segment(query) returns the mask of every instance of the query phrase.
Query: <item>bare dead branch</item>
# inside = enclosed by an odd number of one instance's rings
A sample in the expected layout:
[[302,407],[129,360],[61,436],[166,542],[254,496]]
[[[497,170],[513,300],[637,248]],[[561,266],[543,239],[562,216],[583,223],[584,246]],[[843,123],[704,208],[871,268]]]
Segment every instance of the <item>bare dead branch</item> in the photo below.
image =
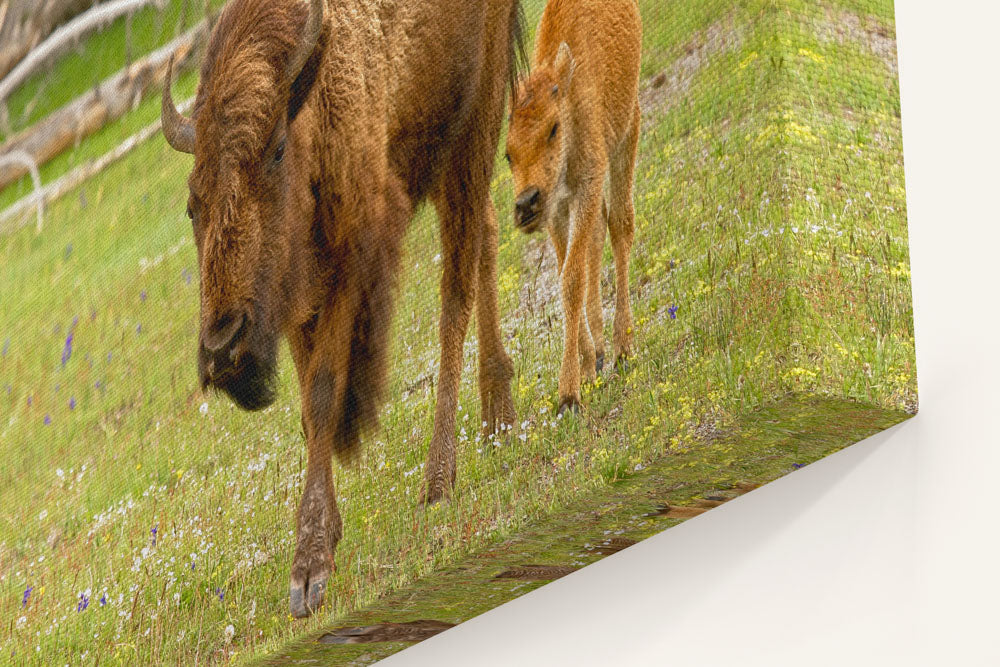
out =
[[[0,147],[0,155],[16,150],[27,152],[39,165],[45,163],[134,108],[145,94],[162,86],[171,56],[182,67],[191,65],[195,60],[194,56],[207,39],[209,28],[207,22],[202,22],[193,29],[140,61],[107,79],[90,92],[49,115],[35,125],[12,137]],[[0,167],[0,190],[8,186],[27,173],[21,164]]]
[[165,0],[114,0],[98,5],[79,15],[55,31],[22,59],[7,75],[0,83],[0,102],[4,101],[35,71],[42,65],[71,46],[87,34],[105,26],[121,16],[132,13],[149,5],[155,5],[162,10]]
[[[44,187],[40,187],[40,178],[36,183],[36,193],[20,200],[5,210],[0,211],[0,235],[11,233],[25,226],[30,218],[30,211],[37,205],[39,212],[45,206],[66,195],[92,177],[125,157],[133,150],[160,132],[161,124],[158,120],[127,139],[114,149],[103,156],[80,166]],[[179,109],[186,114],[194,106],[194,97],[179,105]]]

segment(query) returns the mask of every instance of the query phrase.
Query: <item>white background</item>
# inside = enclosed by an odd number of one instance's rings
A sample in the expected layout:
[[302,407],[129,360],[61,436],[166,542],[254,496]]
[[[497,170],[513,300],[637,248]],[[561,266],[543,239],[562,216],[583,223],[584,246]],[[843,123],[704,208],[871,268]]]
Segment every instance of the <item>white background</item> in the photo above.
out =
[[995,2],[896,2],[921,412],[914,420],[839,453],[401,653],[383,664],[396,666],[545,665],[795,665],[1000,665],[1000,364],[1000,131],[1000,9]]

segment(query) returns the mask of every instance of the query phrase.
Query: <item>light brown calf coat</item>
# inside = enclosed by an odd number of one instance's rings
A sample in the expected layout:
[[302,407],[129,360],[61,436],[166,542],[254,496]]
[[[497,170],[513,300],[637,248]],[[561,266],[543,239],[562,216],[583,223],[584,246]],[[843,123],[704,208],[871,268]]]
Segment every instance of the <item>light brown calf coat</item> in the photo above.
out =
[[[528,233],[547,227],[557,254],[565,322],[565,343],[559,383],[560,411],[579,406],[581,378],[592,381],[603,364],[604,350],[600,271],[606,229],[610,232],[616,271],[616,306],[613,343],[616,361],[623,362],[632,352],[633,330],[628,281],[630,253],[634,235],[633,179],[640,124],[638,97],[642,28],[636,0],[550,0],[539,25],[532,75],[518,85],[512,109],[507,155],[513,173],[517,198],[515,218],[519,228]],[[610,186],[606,204],[604,186],[606,175]]]

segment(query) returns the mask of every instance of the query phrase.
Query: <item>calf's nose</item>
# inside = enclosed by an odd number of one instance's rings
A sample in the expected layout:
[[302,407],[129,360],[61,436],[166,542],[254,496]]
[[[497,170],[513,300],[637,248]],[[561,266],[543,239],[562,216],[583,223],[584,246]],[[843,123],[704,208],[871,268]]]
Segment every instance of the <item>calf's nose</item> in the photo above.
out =
[[522,224],[535,216],[539,211],[540,199],[541,193],[537,187],[533,187],[525,190],[517,199],[515,204],[516,212],[516,216],[518,224]]

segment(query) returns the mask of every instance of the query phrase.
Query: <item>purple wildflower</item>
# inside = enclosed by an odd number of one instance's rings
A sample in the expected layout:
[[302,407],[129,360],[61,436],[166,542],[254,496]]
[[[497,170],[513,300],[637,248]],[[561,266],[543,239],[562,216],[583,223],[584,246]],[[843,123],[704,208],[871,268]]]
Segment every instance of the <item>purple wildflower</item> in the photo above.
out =
[[75,397],[71,397],[70,401],[69,402],[69,406],[70,410],[74,410],[76,406],[76,402]]
[[95,389],[99,389],[98,390],[102,389],[103,385],[103,384],[101,380],[97,380],[94,385]]
[[806,464],[797,463],[793,463],[792,465],[793,469],[799,469],[803,467],[805,467]]
[[10,339],[9,337],[5,339],[2,350],[2,355],[0,355],[1,356],[5,358],[7,355],[9,350],[10,344]]
[[191,563],[191,570],[194,571],[196,567],[196,564],[193,560]]
[[669,268],[672,270],[675,268],[676,264],[675,260],[673,259],[671,259],[669,264]]
[[112,359],[112,353],[110,352],[108,352],[107,357],[107,362],[110,363]]
[[105,593],[104,595],[103,593],[102,596],[99,601],[101,606],[105,606],[107,602]]
[[97,317],[97,313],[96,309],[92,308],[91,309],[91,314],[90,312],[91,321],[95,321]]
[[140,293],[140,301],[145,302],[147,298],[147,293],[144,289]]
[[136,332],[137,334],[141,333],[142,329],[142,327],[141,323],[137,325]]
[[158,528],[158,524],[151,529],[152,542],[152,546],[156,547],[157,532]]
[[68,244],[65,249],[64,258],[68,260],[72,252],[73,248],[72,244]]
[[676,305],[672,305],[668,307],[668,311],[671,320],[677,320],[677,312],[680,307]]
[[221,602],[224,598],[224,591],[220,588],[216,587],[215,591]]
[[33,590],[33,586],[27,586],[24,592],[22,602],[22,608],[24,608],[28,601]]
[[191,283],[192,275],[189,269],[186,268],[181,271],[181,276],[185,283],[189,285]]
[[27,406],[30,407],[32,406],[33,402],[33,397],[29,395],[27,398]]
[[64,346],[62,357],[62,366],[66,365],[70,358],[72,353],[73,331],[71,330],[67,336]]
[[50,425],[52,420],[49,414],[46,414],[43,421],[46,426]]
[[88,607],[89,603],[89,597],[82,593],[80,595],[80,599],[77,606],[77,613],[84,611]]

